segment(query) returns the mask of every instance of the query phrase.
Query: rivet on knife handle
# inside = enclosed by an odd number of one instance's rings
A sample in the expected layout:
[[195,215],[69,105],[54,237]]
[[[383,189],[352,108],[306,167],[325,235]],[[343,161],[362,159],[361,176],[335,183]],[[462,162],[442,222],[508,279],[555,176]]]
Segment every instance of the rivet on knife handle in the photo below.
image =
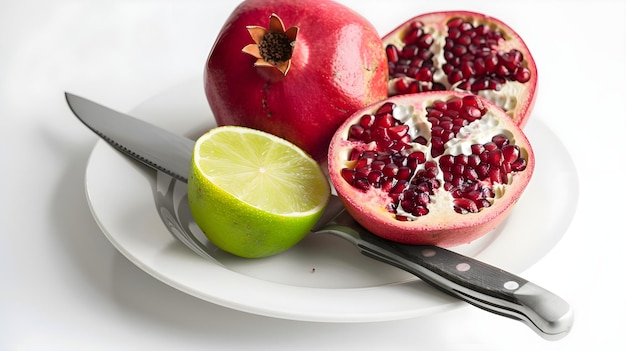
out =
[[394,243],[366,232],[361,232],[360,236],[365,242],[360,245],[363,254],[401,268],[421,278],[425,281],[450,294],[488,311],[523,321],[542,337],[549,340],[557,340],[568,334],[573,322],[573,313],[568,303],[558,296],[518,276],[482,262],[436,246],[417,246]]

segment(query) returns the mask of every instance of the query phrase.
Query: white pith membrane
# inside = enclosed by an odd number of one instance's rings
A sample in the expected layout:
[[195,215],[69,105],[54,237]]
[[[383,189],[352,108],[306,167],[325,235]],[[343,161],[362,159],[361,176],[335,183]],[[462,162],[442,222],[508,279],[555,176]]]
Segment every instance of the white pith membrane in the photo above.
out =
[[[458,84],[451,84],[442,68],[446,61],[444,57],[444,47],[448,33],[448,28],[445,24],[441,25],[444,29],[442,30],[435,26],[426,24],[422,27],[425,33],[431,34],[434,40],[429,50],[435,54],[432,58],[434,64],[435,70],[433,74],[433,81],[443,84],[446,90],[456,91],[466,93],[471,92],[457,87]],[[512,118],[518,105],[518,97],[522,96],[526,88],[526,83],[521,83],[517,81],[507,79],[499,90],[486,89],[477,91],[473,93],[489,100],[501,108]],[[417,80],[411,77],[403,77],[399,78],[390,78],[388,85],[389,96],[404,94],[396,89],[397,82],[401,80],[405,81],[407,85]],[[406,45],[402,40],[408,30],[408,25],[407,29],[385,39],[384,45],[394,44],[400,51]],[[500,31],[505,38],[501,42],[492,49],[505,52],[515,48],[516,43],[512,38],[507,37],[507,31]],[[478,18],[469,16],[463,18],[466,22],[470,23],[475,27],[484,24],[489,26],[492,30],[499,29],[494,23]],[[523,60],[524,67],[528,68],[526,58]]]
[[[418,165],[409,180],[409,185],[429,161],[435,161],[439,170],[436,178],[440,184],[439,188],[434,190],[430,197],[430,201],[427,207],[429,212],[422,216],[417,216],[405,210],[401,204],[402,196],[395,202],[387,191],[380,188],[370,187],[365,193],[368,201],[386,205],[388,211],[392,203],[395,210],[389,211],[393,215],[406,217],[402,220],[413,221],[428,217],[448,218],[452,215],[469,215],[473,213],[459,213],[454,211],[455,199],[450,191],[444,189],[444,175],[439,162],[441,158],[447,155],[472,155],[471,145],[476,144],[483,145],[492,141],[493,136],[502,135],[507,137],[510,145],[517,145],[520,152],[520,157],[528,161],[528,150],[518,145],[512,132],[500,122],[500,118],[492,110],[488,110],[480,119],[476,120],[461,128],[455,137],[444,144],[444,153],[432,158],[431,151],[431,132],[432,124],[428,121],[426,107],[442,98],[438,97],[422,103],[423,107],[417,109],[412,105],[400,104],[396,103],[393,112],[393,118],[410,127],[408,131],[412,141],[402,153],[407,155],[420,150],[426,157],[426,161]],[[343,137],[347,144],[342,150],[339,156],[344,162],[343,167],[352,169],[357,162],[349,160],[353,149],[364,151],[377,150],[377,145],[375,141],[365,144],[361,142],[348,141],[349,127]],[[519,175],[519,172],[509,172],[502,183],[492,183],[488,179],[480,182],[492,189],[493,197],[486,198],[492,204],[505,195],[508,185],[514,183]],[[424,145],[414,141],[420,136],[425,138],[428,142]],[[485,207],[480,209],[477,213],[490,209]],[[369,112],[375,114],[378,107]]]

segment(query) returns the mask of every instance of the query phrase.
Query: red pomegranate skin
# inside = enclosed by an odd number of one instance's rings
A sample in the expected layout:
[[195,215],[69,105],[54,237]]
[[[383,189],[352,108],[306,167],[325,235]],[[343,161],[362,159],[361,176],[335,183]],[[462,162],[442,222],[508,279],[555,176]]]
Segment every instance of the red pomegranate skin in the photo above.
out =
[[[387,102],[414,107],[414,111],[421,111],[435,100],[447,100],[454,97],[461,97],[467,94],[449,91],[439,91],[394,96],[358,111],[346,121],[337,131],[331,142],[329,149],[328,164],[330,179],[338,195],[353,218],[371,232],[381,237],[397,242],[414,245],[435,245],[443,247],[452,247],[470,243],[498,227],[508,216],[530,181],[535,167],[534,153],[525,133],[501,109],[487,100],[482,101],[495,115],[499,116],[497,125],[515,140],[515,144],[521,148],[528,163],[524,171],[516,174],[512,183],[507,185],[502,195],[489,207],[477,213],[458,214],[452,209],[430,213],[414,221],[400,221],[395,219],[395,215],[386,209],[390,194],[375,188],[364,191],[355,188],[344,180],[341,174],[342,168],[352,164],[348,156],[353,148],[371,149],[371,146],[362,145],[348,140],[351,125],[358,124],[361,116],[374,112],[381,106]],[[435,196],[440,197],[445,191],[443,186],[435,191]],[[427,157],[427,160],[439,162],[442,156]],[[414,112],[419,115],[426,112]]]
[[[344,120],[356,110],[387,97],[388,67],[380,36],[369,22],[351,9],[331,1],[321,0],[247,0],[240,4],[226,21],[216,40],[205,65],[204,85],[207,98],[218,125],[240,125],[262,130],[286,139],[299,146],[320,162],[326,160],[328,144],[334,132]],[[276,14],[282,21],[286,29],[295,26],[300,27],[291,59],[291,66],[284,78],[277,80],[267,79],[262,70],[268,67],[254,67],[256,58],[241,51],[243,47],[254,42],[245,26],[260,26],[267,28],[271,14]]]

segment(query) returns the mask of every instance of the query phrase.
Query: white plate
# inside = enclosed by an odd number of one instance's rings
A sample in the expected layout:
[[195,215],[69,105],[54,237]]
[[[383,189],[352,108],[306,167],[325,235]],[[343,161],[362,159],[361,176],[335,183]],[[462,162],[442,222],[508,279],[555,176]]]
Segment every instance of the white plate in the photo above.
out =
[[[250,260],[237,258],[216,250],[213,261],[202,259],[173,238],[159,216],[154,201],[157,185],[162,187],[163,177],[156,178],[156,174],[123,156],[100,140],[93,149],[86,170],[86,192],[93,215],[106,236],[116,248],[135,264],[158,279],[184,292],[210,302],[246,312],[287,319],[328,322],[359,322],[392,320],[421,316],[457,307],[464,304],[443,294],[405,272],[360,255],[354,246],[330,235],[311,235],[287,252],[270,258]],[[516,273],[520,273],[543,257],[563,236],[574,214],[578,198],[578,181],[575,167],[566,149],[552,132],[539,120],[539,116],[533,116],[525,130],[536,152],[536,171],[530,184],[508,219],[498,229],[472,244],[459,247],[455,250]],[[214,125],[212,115],[203,95],[201,82],[193,80],[168,89],[141,105],[130,114],[181,134],[195,136]]]

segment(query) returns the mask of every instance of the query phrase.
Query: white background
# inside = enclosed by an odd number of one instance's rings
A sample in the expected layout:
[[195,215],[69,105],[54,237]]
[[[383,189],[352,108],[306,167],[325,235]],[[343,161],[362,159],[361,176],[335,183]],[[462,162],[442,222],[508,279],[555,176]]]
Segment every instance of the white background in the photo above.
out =
[[298,322],[269,318],[231,310],[191,297],[151,277],[118,253],[100,231],[88,209],[84,191],[84,175],[87,159],[97,139],[69,113],[62,92],[72,91],[124,112],[187,77],[202,74],[202,67],[219,29],[237,2],[108,0],[104,1],[21,0],[0,3],[0,350],[238,350],[271,348],[275,350],[573,350],[625,350],[626,308],[623,287],[625,260],[623,141],[625,122],[626,4],[617,0],[571,1],[540,0],[519,2],[487,1],[341,1],[367,17],[383,35],[413,15],[433,10],[464,9],[487,13],[505,21],[518,31],[532,51],[540,71],[539,95],[533,115],[552,129],[570,151],[578,171],[580,185],[578,210],[564,237],[551,252],[521,275],[565,297],[576,311],[576,322],[569,336],[559,342],[544,341],[519,322],[498,317],[469,306],[421,318],[387,322],[344,324]]

